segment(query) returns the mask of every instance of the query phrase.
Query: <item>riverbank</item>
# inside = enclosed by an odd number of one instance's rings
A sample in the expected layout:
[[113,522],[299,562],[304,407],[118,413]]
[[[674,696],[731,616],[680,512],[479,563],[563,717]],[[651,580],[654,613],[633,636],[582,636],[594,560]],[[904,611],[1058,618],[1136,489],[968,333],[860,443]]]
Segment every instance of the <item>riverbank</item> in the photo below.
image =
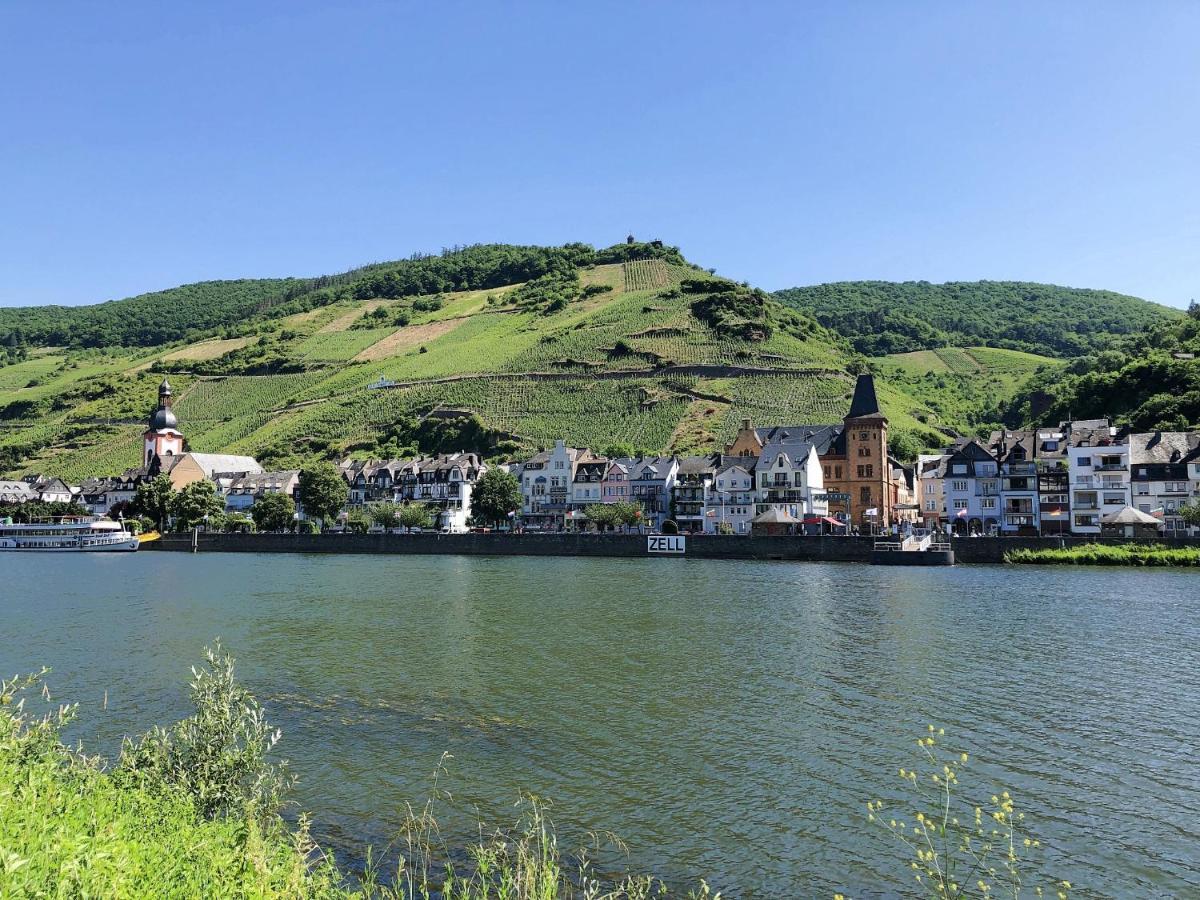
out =
[[16,897],[55,896],[151,898],[172,897],[252,897],[300,900],[385,900],[437,896],[449,900],[543,900],[576,898],[578,885],[593,883],[606,900],[645,900],[675,896],[698,900],[714,897],[705,883],[685,894],[674,894],[659,880],[635,875],[598,880],[585,855],[571,856],[560,849],[554,830],[538,801],[526,797],[516,826],[510,829],[479,828],[480,839],[471,847],[452,849],[443,843],[432,800],[409,814],[396,840],[399,856],[386,874],[371,864],[351,880],[311,840],[306,816],[290,829],[278,812],[291,782],[284,768],[266,759],[279,735],[265,721],[261,707],[233,678],[233,661],[216,651],[208,653],[209,666],[196,669],[192,689],[194,715],[170,728],[156,729],[125,745],[112,767],[61,741],[61,730],[75,718],[76,706],[67,705],[38,716],[25,711],[46,673],[0,682],[0,895]]
[[1200,567],[1200,546],[1169,546],[1161,544],[1133,543],[1110,545],[1089,542],[1080,546],[1016,549],[1005,554],[1005,562],[1012,564],[1043,564],[1066,565],[1162,567]]
[[[170,534],[142,546],[143,551],[279,553],[450,555],[479,556],[536,556],[751,560],[809,562],[870,562],[876,538],[865,536],[748,536],[557,533],[551,534],[298,534],[276,533],[244,534]],[[1076,537],[978,537],[953,539],[950,543],[957,563],[1001,564],[1017,551],[1073,550],[1088,546],[1146,546],[1143,539]],[[1200,551],[1200,539],[1176,539],[1161,542],[1163,547]]]

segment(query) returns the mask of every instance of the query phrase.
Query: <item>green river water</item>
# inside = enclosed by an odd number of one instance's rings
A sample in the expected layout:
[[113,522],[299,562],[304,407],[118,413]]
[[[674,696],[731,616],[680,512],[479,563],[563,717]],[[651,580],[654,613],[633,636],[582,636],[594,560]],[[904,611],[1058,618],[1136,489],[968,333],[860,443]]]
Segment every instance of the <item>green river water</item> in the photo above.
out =
[[728,897],[895,896],[911,884],[899,849],[866,823],[865,802],[897,795],[896,768],[916,762],[914,741],[931,721],[974,758],[963,787],[984,796],[1008,786],[1045,844],[1049,869],[1082,887],[1074,896],[1200,896],[1200,574],[1189,572],[983,566],[908,571],[841,564],[677,560],[178,554],[177,553],[0,556],[0,671],[9,674],[49,664],[55,699],[80,701],[80,720],[70,735],[111,756],[121,736],[186,715],[188,668],[217,636],[238,659],[240,675],[285,732],[281,748],[300,780],[296,799],[315,819],[315,834],[350,868],[393,835],[407,802],[423,802],[442,753],[451,753],[444,781],[462,812],[445,814],[449,840],[466,842],[476,820],[508,822],[521,790],[553,799],[552,816],[568,843],[597,828],[615,831],[631,848],[619,865],[685,885],[703,876]]

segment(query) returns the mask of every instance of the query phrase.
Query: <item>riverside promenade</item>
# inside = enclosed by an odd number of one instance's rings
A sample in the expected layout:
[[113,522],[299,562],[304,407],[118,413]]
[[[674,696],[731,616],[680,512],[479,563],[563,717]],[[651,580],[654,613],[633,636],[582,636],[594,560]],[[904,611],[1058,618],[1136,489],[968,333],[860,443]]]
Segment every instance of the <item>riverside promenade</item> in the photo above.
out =
[[[143,544],[141,550],[195,552],[392,554],[434,554],[488,556],[551,556],[808,561],[870,563],[875,538],[868,536],[736,536],[560,533],[550,534],[312,534],[263,533],[259,534],[170,534]],[[957,563],[1001,563],[1005,553],[1012,550],[1072,547],[1092,543],[1117,545],[1148,543],[1145,539],[1078,537],[981,537],[952,539],[951,543]],[[1186,539],[1162,539],[1154,542],[1169,547],[1200,547],[1200,538]]]

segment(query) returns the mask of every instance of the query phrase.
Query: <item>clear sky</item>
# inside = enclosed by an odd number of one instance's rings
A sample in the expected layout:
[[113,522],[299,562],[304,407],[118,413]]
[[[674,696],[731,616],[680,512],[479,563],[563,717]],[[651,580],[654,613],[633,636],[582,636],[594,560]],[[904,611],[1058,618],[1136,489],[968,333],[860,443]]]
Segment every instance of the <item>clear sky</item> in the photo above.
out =
[[769,289],[845,279],[1024,279],[1117,290],[1181,306],[1200,294],[1200,2],[731,2],[370,2],[42,3],[0,2],[0,305],[94,302],[199,280],[248,276],[313,275],[462,242],[614,244],[629,232],[678,244],[692,260]]

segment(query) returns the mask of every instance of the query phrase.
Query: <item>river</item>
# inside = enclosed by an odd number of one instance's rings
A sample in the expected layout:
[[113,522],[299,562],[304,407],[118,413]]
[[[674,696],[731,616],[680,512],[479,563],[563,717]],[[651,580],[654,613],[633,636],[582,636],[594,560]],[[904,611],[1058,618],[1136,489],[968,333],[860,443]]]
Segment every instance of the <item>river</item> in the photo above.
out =
[[[1193,572],[973,566],[909,571],[847,564],[626,559],[141,554],[0,556],[0,673],[51,666],[54,699],[81,703],[71,736],[110,756],[121,737],[186,715],[188,668],[217,636],[238,659],[240,675],[284,731],[281,749],[300,779],[296,799],[315,819],[315,834],[352,867],[368,843],[381,847],[395,831],[407,802],[421,803],[442,753],[451,753],[442,782],[458,806],[492,823],[509,821],[521,790],[553,799],[552,817],[569,841],[592,829],[611,829],[631,848],[622,865],[682,884],[704,876],[728,897],[866,896],[910,883],[900,851],[866,822],[865,801],[897,796],[896,768],[916,762],[914,740],[933,722],[973,757],[962,787],[981,797],[1008,786],[1045,844],[1048,868],[1083,888],[1075,896],[1196,896],[1200,889],[1200,576]],[[467,814],[447,813],[450,840],[467,839]]]

